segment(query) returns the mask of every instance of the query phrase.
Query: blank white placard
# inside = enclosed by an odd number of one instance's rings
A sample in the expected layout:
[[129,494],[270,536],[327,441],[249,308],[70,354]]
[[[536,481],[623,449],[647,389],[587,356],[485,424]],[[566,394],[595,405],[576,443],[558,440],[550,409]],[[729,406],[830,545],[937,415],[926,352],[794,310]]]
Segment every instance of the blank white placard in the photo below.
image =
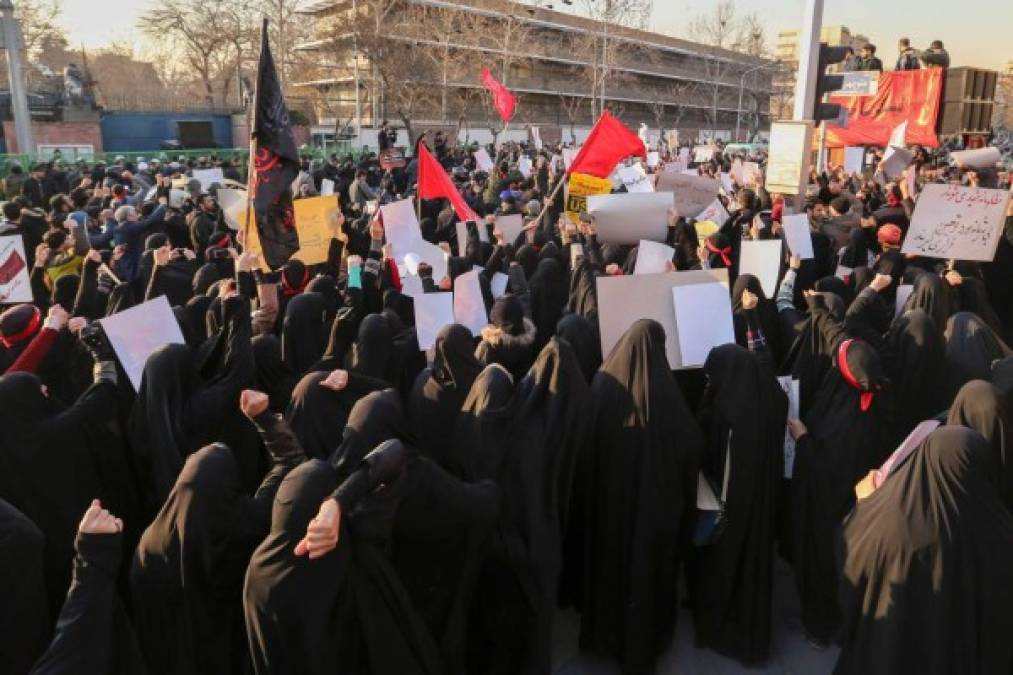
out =
[[706,283],[684,286],[674,286],[672,292],[679,346],[683,366],[702,366],[713,347],[735,342],[730,296],[727,287],[719,283]]
[[633,275],[660,273],[668,271],[666,263],[672,261],[676,249],[661,243],[647,240],[640,240],[638,247],[637,257]]
[[804,260],[814,258],[808,214],[802,214],[784,215],[782,223],[785,239],[791,253]]
[[438,334],[442,328],[455,322],[453,294],[446,292],[438,292],[434,293],[426,293],[414,296],[414,303],[415,321],[418,344],[421,351],[425,351],[433,347]]
[[773,240],[743,241],[741,245],[739,268],[739,274],[752,274],[758,278],[768,300],[775,297],[782,256],[782,241],[778,239]]
[[458,276],[454,281],[453,304],[453,311],[455,322],[467,327],[475,337],[479,336],[481,331],[488,323],[488,319],[477,271],[473,270]]

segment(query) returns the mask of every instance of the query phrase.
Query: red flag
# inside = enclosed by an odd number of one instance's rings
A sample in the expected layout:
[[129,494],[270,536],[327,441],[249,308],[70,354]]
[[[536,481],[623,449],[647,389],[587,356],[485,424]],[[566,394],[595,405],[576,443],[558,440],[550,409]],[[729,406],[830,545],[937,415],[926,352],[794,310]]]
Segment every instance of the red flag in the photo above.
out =
[[646,149],[643,141],[606,110],[599,119],[571,164],[568,173],[581,173],[603,178],[610,176],[619,162],[629,156],[634,155],[646,159]]
[[493,77],[488,68],[482,67],[481,78],[484,85],[489,91],[493,97],[494,106],[505,123],[508,123],[513,116],[516,106],[516,97],[502,84]]
[[479,217],[467,203],[444,169],[432,155],[424,143],[418,143],[419,158],[417,195],[421,199],[433,199],[444,198],[449,199],[459,219],[463,221],[480,221]]

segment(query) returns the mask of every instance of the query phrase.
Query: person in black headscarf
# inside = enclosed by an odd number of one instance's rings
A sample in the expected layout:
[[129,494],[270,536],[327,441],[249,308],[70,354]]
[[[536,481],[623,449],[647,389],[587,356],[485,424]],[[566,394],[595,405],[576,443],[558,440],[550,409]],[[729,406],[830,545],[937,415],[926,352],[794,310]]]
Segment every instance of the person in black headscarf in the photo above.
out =
[[196,348],[208,338],[206,316],[212,299],[204,294],[191,298],[183,307],[174,307],[173,310],[179,324],[187,345]]
[[959,312],[948,319],[945,330],[946,346],[946,356],[953,392],[972,379],[989,379],[993,363],[998,360],[1013,355],[1013,352],[997,334],[976,315],[968,312]]
[[996,386],[986,381],[972,380],[964,385],[957,394],[945,420],[947,425],[963,426],[977,431],[985,440],[998,465],[997,482],[1000,496],[1008,511],[1013,512],[1013,440],[1008,397]]
[[946,370],[940,366],[945,363],[945,347],[942,333],[923,309],[908,310],[895,320],[886,336],[889,356],[884,363],[893,389],[894,413],[890,446],[895,447],[922,421],[931,418],[947,407],[952,396]]
[[319,361],[325,351],[327,336],[326,320],[327,308],[322,295],[306,292],[293,297],[287,304],[281,335],[283,360],[294,376],[299,377],[308,372],[309,368]]
[[557,258],[545,257],[539,261],[536,273],[530,278],[529,287],[531,316],[536,328],[536,336],[533,348],[538,351],[546,344],[553,335],[568,298],[567,279],[564,271]]
[[518,297],[512,294],[506,294],[496,300],[489,315],[490,322],[481,332],[482,339],[475,352],[476,358],[484,365],[498,363],[506,368],[517,381],[523,377],[533,362],[536,353],[534,348],[537,332],[535,324],[524,315],[523,307]]
[[[238,296],[230,296],[221,306],[223,328],[195,352],[185,345],[171,344],[156,350],[146,362],[136,402],[130,418],[130,437],[144,494],[149,496],[148,510],[151,515],[158,510],[173,485],[186,457],[207,443],[220,440],[229,441],[236,447],[245,447],[243,441],[236,443],[230,437],[239,438],[235,404],[241,390],[253,381],[254,373],[251,340],[251,327],[248,301]],[[244,485],[255,486],[257,469],[252,457],[244,455],[240,460]]]
[[852,338],[829,313],[821,297],[809,294],[807,298],[814,322],[826,344],[833,345],[833,368],[821,383],[807,412],[803,413],[803,422],[789,419],[789,428],[796,444],[791,490],[795,578],[802,604],[802,622],[809,642],[816,648],[825,648],[839,625],[840,611],[837,604],[834,562],[834,536],[838,525],[853,503],[852,488],[871,468],[881,465],[888,452],[888,403],[881,392],[886,382],[878,356],[868,344]]
[[344,307],[338,310],[332,322],[326,348],[320,361],[312,367],[310,371],[330,371],[345,367],[347,354],[351,349],[357,338],[358,322],[355,310],[350,307]]
[[827,276],[816,281],[815,286],[815,291],[823,293],[832,293],[838,296],[843,301],[846,309],[851,304],[854,299],[854,293],[852,288],[843,280],[836,276]]
[[55,636],[32,670],[30,675],[62,675],[66,673],[88,673],[98,675],[143,675],[147,673],[130,620],[117,594],[116,583],[121,561],[123,522],[104,509],[96,498],[86,511],[78,528],[74,546],[77,554],[74,560],[73,580],[57,622]]
[[[758,278],[751,274],[741,274],[735,281],[732,292],[733,321],[736,343],[750,350],[767,363],[773,372],[782,361],[784,356],[781,344],[780,325],[776,306],[774,302],[766,297]],[[744,297],[745,292],[752,296],[747,303]]]
[[433,364],[419,374],[409,397],[408,416],[419,449],[442,465],[446,465],[446,456],[449,452],[449,432],[453,430],[465,400],[482,367],[473,354],[473,339],[469,330],[457,323],[442,328],[438,334],[433,349]]
[[104,483],[104,471],[118,468],[102,464],[126,461],[94,440],[101,437],[96,430],[112,420],[115,408],[116,366],[110,349],[106,345],[92,350],[97,362],[94,372],[94,384],[68,409],[51,398],[37,376],[22,372],[0,375],[0,497],[27,516],[42,532],[46,539],[43,568],[51,617],[57,615],[69,585],[75,533],[79,516],[96,495],[105,498],[115,487]]
[[580,641],[583,648],[617,659],[627,675],[652,672],[657,658],[669,643],[676,617],[678,572],[687,538],[703,438],[671,374],[666,356],[664,329],[654,321],[636,321],[611,352],[591,384],[592,408],[589,442],[591,472],[585,583]]
[[597,316],[596,275],[594,267],[587,256],[583,256],[571,272],[570,277],[569,293],[566,310],[584,317],[597,329]]
[[[786,359],[786,365],[793,378],[799,380],[799,404],[800,414],[804,416],[815,398],[817,390],[827,375],[832,369],[833,351],[836,346],[821,329],[821,325],[812,314],[803,317],[792,307],[780,311],[782,325],[788,324],[795,333],[794,341]],[[839,323],[844,321],[846,310],[843,301],[833,293],[818,293],[832,318]]]
[[58,305],[71,312],[74,307],[80,282],[79,276],[75,274],[64,274],[54,282],[51,300],[51,304]]
[[600,337],[596,328],[584,316],[572,313],[567,313],[558,321],[555,334],[573,348],[586,382],[590,383],[601,364],[601,356]]
[[150,673],[179,674],[241,674],[246,671],[247,657],[241,610],[242,576],[254,547],[269,531],[270,507],[278,486],[286,473],[306,457],[288,429],[269,411],[267,394],[244,390],[240,403],[244,413],[257,424],[274,463],[253,497],[242,494],[238,464],[233,450],[222,444],[209,445],[189,457],[159,513],[143,535],[135,553],[130,576],[135,623]]
[[530,244],[525,244],[517,249],[515,256],[515,261],[520,265],[524,272],[524,276],[528,280],[532,279],[537,270],[539,259],[538,253],[534,246]]
[[[577,455],[585,437],[584,420],[590,405],[590,396],[572,348],[554,337],[544,348],[528,374],[516,386],[513,404],[513,427],[509,445],[492,441],[492,449],[503,453],[493,459],[485,449],[479,462],[468,462],[472,468],[484,467],[489,473],[475,473],[468,476],[470,480],[495,479],[503,490],[498,535],[490,544],[489,557],[481,575],[469,642],[471,672],[532,674],[548,672],[551,660],[552,622],[562,564],[564,532],[567,524]],[[476,447],[455,447],[458,458],[479,451]]]
[[0,499],[0,597],[4,598],[0,606],[0,633],[4,636],[0,643],[0,661],[11,675],[25,675],[45,648],[53,625],[47,610],[47,599],[43,569],[43,553],[46,540],[41,530],[27,517],[5,500]]
[[313,278],[306,286],[305,293],[317,293],[324,301],[326,309],[326,322],[328,325],[332,323],[339,308],[340,308],[342,299],[337,287],[337,283],[333,277],[321,274]]
[[389,365],[393,348],[393,332],[389,321],[383,314],[370,314],[364,318],[359,326],[358,337],[347,354],[345,363],[348,371],[376,379],[385,379],[390,378]]
[[282,357],[281,341],[274,334],[263,334],[254,337],[251,343],[252,347],[255,370],[255,379],[253,384],[256,389],[266,392],[270,398],[270,405],[272,412],[281,413],[288,407],[293,389],[299,377],[287,366]]
[[871,495],[859,500],[843,528],[841,604],[844,612],[842,650],[834,671],[836,675],[866,675],[943,672],[977,674],[1010,672],[1013,667],[1013,642],[1009,639],[1013,626],[1009,610],[1013,600],[1013,518],[1004,507],[996,489],[997,461],[975,431],[957,427],[943,427],[933,432]]
[[358,401],[370,393],[390,387],[386,382],[341,370],[322,372],[312,372],[303,377],[293,389],[286,415],[286,420],[307,455],[312,458],[328,459],[341,443],[345,428],[352,410]]
[[700,550],[693,564],[694,580],[690,585],[693,602],[697,645],[705,646],[748,665],[765,663],[770,644],[777,492],[783,469],[784,420],[788,416],[788,401],[769,368],[754,354],[737,345],[724,345],[712,349],[703,367],[708,379],[700,421],[708,440],[702,465],[716,485],[728,484],[724,504],[727,523],[715,543]]
[[937,327],[942,330],[946,325],[952,311],[951,304],[950,289],[942,278],[935,274],[924,272],[917,275],[913,283],[913,288],[903,310],[922,309],[930,316]]

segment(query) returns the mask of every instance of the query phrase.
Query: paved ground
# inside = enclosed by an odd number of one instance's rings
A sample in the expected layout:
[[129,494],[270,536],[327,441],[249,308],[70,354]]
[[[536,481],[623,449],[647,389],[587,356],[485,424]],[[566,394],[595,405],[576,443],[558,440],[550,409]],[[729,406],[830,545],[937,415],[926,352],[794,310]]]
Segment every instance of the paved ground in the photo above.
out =
[[[793,584],[790,569],[779,560],[775,570],[774,609],[773,623],[774,639],[770,661],[764,668],[748,668],[707,650],[696,649],[693,645],[693,629],[691,617],[684,611],[680,613],[674,643],[662,657],[656,675],[758,675],[826,675],[831,673],[838,654],[836,647],[822,652],[815,650],[806,643],[799,622],[798,600]],[[560,613],[556,618],[553,662],[555,675],[621,675],[615,666],[579,653],[577,642],[579,627],[579,616],[573,611]]]

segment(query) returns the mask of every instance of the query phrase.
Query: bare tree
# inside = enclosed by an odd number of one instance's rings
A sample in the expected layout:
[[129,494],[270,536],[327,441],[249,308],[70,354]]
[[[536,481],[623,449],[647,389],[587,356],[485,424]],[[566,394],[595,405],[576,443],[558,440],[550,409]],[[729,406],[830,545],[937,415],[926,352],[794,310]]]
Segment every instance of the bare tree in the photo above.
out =
[[575,144],[577,141],[575,131],[575,127],[581,113],[581,109],[586,101],[586,97],[557,92],[562,109],[568,120],[570,131],[571,142]]
[[180,56],[197,76],[203,91],[203,97],[209,106],[214,106],[216,90],[223,93],[222,102],[227,94],[226,82],[230,80],[236,58],[234,51],[236,32],[246,30],[234,23],[233,19],[244,13],[242,0],[165,0],[161,4],[143,13],[138,20],[138,28],[156,44]]

